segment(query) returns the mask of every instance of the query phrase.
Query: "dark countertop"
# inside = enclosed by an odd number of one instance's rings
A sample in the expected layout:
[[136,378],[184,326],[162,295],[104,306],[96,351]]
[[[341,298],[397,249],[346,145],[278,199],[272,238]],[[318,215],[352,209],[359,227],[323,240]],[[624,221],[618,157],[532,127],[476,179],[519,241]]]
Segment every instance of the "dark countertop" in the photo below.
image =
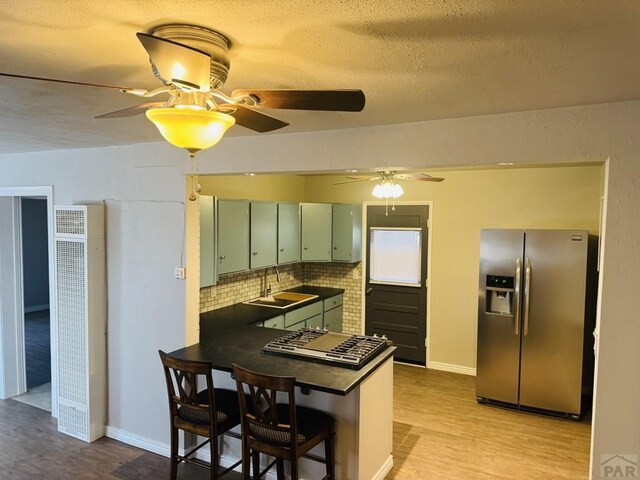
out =
[[[266,374],[296,377],[297,386],[339,395],[345,396],[394,354],[395,347],[389,347],[360,369],[356,370],[262,353],[261,349],[268,342],[285,334],[284,330],[258,327],[252,324],[283,314],[283,310],[273,308],[242,304],[237,304],[200,315],[200,343],[172,352],[177,357],[190,360],[207,360],[212,361],[214,369],[231,372],[233,363]],[[343,293],[343,289],[307,286],[302,286],[288,290],[296,292],[318,294],[319,298],[285,310],[290,311]]]
[[287,291],[318,295],[318,298],[301,303],[285,309],[274,308],[240,303],[208,312],[200,314],[200,340],[207,339],[222,326],[234,326],[249,325],[273,318],[283,314],[344,293],[344,289],[325,287],[308,286],[304,285],[286,290]]

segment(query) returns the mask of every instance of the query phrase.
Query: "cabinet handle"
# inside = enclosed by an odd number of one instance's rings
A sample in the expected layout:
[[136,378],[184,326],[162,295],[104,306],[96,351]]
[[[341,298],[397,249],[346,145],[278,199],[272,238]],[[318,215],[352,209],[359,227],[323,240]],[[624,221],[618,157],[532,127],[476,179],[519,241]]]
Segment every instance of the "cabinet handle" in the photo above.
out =
[[281,247],[280,252],[284,252],[284,248],[282,248]]
[[306,246],[305,245],[304,250],[308,250],[308,246]]
[[224,256],[221,256],[220,255],[219,260],[223,260],[227,257]]
[[252,252],[252,253],[254,256],[258,254],[258,252]]
[[334,246],[334,250],[337,250],[339,248],[336,246]]

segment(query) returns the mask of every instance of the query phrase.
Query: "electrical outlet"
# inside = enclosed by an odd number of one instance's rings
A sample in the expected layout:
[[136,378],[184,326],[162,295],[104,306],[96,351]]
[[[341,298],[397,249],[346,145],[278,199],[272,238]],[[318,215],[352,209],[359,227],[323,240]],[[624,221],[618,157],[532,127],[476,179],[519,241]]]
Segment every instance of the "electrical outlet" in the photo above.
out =
[[186,275],[185,268],[181,267],[177,267],[179,268],[175,268],[174,274],[175,278],[180,280],[185,279]]

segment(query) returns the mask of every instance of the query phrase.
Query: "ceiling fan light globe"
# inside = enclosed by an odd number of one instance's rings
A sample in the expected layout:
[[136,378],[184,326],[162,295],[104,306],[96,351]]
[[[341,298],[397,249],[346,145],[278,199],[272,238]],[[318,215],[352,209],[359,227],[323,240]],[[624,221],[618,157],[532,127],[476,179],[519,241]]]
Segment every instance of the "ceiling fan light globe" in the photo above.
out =
[[372,194],[374,197],[379,198],[384,198],[384,190],[383,185],[379,184],[376,184],[373,189]]
[[403,195],[404,191],[401,186],[395,183],[388,180],[386,180],[381,183],[377,184],[372,191],[372,195],[378,198],[397,198]]
[[227,130],[236,123],[234,117],[224,113],[191,108],[155,108],[147,110],[146,115],[148,119],[154,123],[165,140],[177,147],[186,149],[191,153],[212,147],[220,141]]
[[391,197],[393,198],[397,198],[401,197],[404,193],[404,191],[402,187],[398,184],[393,184],[392,188],[393,188]]

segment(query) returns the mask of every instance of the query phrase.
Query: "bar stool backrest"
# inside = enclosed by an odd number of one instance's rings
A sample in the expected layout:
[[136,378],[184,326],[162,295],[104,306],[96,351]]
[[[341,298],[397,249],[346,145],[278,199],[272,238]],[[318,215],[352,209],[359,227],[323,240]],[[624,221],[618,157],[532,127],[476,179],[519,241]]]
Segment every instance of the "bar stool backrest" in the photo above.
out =
[[[244,369],[234,364],[233,370],[236,381],[238,392],[246,391],[248,395],[239,395],[241,421],[244,434],[249,434],[254,440],[280,447],[290,448],[295,453],[297,441],[293,440],[298,438],[294,388],[295,382],[295,377],[270,376]],[[282,401],[286,398],[287,402],[281,401],[277,407],[278,392]],[[284,403],[288,403],[287,408]]]

